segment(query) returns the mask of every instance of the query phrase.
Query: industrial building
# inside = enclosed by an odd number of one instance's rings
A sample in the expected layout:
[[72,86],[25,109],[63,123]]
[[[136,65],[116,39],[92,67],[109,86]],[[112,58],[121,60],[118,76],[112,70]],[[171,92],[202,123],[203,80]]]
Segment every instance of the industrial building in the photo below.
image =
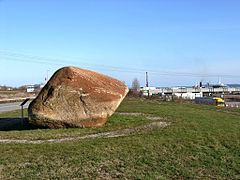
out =
[[146,96],[173,96],[180,97],[186,99],[195,99],[195,97],[214,96],[219,96],[221,97],[225,95],[240,95],[240,85],[235,87],[227,86],[229,85],[219,84],[215,84],[211,85],[211,84],[202,85],[202,83],[201,82],[199,86],[187,87],[170,87],[172,88],[166,87],[143,87],[140,89],[141,95]]

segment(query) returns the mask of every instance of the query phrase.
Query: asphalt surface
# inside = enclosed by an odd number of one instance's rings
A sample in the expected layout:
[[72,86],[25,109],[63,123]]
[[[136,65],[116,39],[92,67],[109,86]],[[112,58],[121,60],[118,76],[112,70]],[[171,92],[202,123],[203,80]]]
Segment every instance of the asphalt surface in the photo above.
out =
[[[21,105],[20,107],[21,102],[15,102],[11,103],[6,103],[0,104],[0,113],[5,112],[16,110],[21,109]],[[28,101],[24,106],[24,108],[28,108],[28,107],[30,103],[30,101]]]

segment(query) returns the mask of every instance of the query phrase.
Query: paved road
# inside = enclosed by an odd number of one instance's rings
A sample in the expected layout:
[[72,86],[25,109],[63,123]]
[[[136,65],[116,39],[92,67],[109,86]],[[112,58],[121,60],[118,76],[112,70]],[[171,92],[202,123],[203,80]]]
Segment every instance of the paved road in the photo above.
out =
[[[20,106],[21,102],[14,102],[12,103],[6,103],[0,104],[0,113],[10,111],[17,110],[21,108]],[[28,102],[24,105],[24,108],[27,108],[29,105],[30,101]]]

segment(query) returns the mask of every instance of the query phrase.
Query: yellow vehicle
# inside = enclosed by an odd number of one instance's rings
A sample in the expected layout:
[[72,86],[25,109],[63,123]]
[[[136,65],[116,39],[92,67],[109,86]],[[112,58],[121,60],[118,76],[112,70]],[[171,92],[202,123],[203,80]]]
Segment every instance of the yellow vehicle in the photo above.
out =
[[225,106],[225,101],[221,98],[213,98],[216,102],[216,106],[223,107]]
[[225,102],[222,98],[212,97],[196,97],[195,99],[195,103],[200,104],[215,105],[213,106],[223,107],[225,106]]

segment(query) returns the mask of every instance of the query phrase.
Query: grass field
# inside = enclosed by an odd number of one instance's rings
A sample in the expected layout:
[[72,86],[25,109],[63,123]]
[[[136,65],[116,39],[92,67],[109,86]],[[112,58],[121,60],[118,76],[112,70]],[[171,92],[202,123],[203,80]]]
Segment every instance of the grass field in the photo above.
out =
[[[164,128],[155,128],[143,130],[123,137],[107,138],[89,138],[74,141],[67,141],[59,143],[42,143],[38,144],[20,143],[0,143],[0,179],[189,179],[240,179],[240,111],[236,109],[219,108],[210,106],[204,106],[192,104],[181,104],[173,102],[161,102],[154,100],[131,99],[127,98],[121,105],[117,111],[118,113],[111,117],[108,123],[103,128],[75,129],[60,129],[56,130],[42,129],[37,129],[16,131],[0,131],[0,139],[12,139],[41,140],[53,138],[76,137],[88,134],[106,132],[136,127],[149,123],[150,120],[143,115],[134,116],[121,114],[119,112],[144,113],[159,117],[171,124]],[[9,118],[18,117],[19,112],[12,112],[10,113],[0,114],[0,118]]]

